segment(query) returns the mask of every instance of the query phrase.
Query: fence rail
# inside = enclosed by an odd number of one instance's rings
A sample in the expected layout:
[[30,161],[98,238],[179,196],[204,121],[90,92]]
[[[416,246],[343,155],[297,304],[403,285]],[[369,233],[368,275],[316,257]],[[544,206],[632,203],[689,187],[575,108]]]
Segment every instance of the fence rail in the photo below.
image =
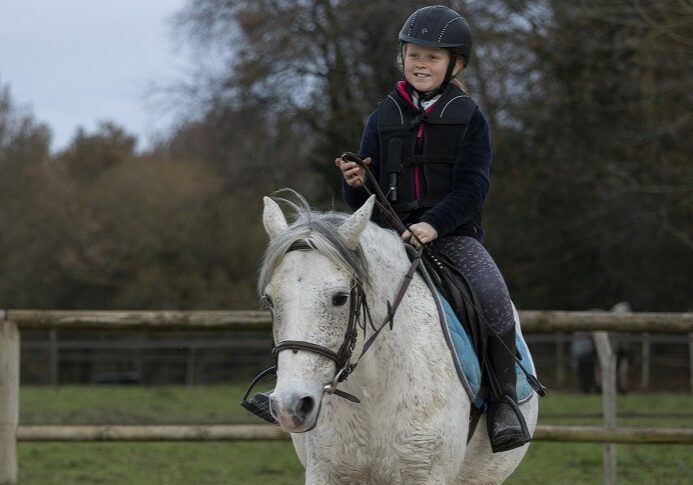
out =
[[[262,311],[80,311],[0,310],[0,319],[14,322],[22,329],[60,329],[64,328],[83,329],[150,329],[194,328],[199,329],[268,329],[271,324],[270,312]],[[584,331],[609,331],[684,334],[693,332],[693,313],[617,313],[597,311],[593,312],[539,311],[519,311],[523,332],[532,333],[540,333]]]
[[[18,426],[17,435],[18,441],[79,442],[102,441],[250,441],[287,440],[289,435],[276,426],[270,425],[106,425],[49,425]],[[595,426],[568,426],[538,425],[535,430],[533,440],[538,441],[650,444],[693,444],[693,429],[661,428],[619,428],[607,429]]]
[[100,425],[49,425],[33,425],[29,426],[19,426],[16,438],[20,441],[76,441],[80,442],[89,441],[215,441],[280,440],[288,439],[289,435],[276,426],[272,425]]
[[[0,483],[17,483],[17,441],[66,440],[90,441],[99,440],[141,440],[148,441],[171,440],[266,439],[276,439],[279,428],[244,426],[19,426],[19,365],[20,329],[55,329],[70,328],[104,330],[193,328],[198,329],[267,329],[271,323],[269,313],[259,311],[69,311],[0,310]],[[591,331],[596,333],[611,331],[686,334],[692,337],[690,347],[693,354],[693,313],[638,313],[526,311],[520,313],[525,333]],[[692,443],[693,429],[633,428],[616,428],[606,422],[604,427],[539,426],[535,435],[538,440],[559,441],[653,443]],[[603,353],[610,360],[614,357],[608,346],[608,340],[602,335],[600,339],[606,347]],[[614,387],[616,377],[610,376],[605,382]],[[602,362],[612,373],[614,367],[613,362]],[[605,408],[615,409],[615,404],[605,402]],[[609,394],[615,397],[614,389],[610,389]]]

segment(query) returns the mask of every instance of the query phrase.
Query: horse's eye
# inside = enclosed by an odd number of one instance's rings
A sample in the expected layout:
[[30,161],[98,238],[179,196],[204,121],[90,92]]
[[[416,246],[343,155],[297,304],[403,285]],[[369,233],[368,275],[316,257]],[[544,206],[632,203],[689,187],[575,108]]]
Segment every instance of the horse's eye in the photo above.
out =
[[270,309],[273,307],[273,303],[270,297],[266,294],[262,296],[262,302],[264,307],[268,309]]
[[332,296],[332,304],[335,306],[341,306],[345,304],[347,302],[348,298],[348,294],[341,292],[337,293]]

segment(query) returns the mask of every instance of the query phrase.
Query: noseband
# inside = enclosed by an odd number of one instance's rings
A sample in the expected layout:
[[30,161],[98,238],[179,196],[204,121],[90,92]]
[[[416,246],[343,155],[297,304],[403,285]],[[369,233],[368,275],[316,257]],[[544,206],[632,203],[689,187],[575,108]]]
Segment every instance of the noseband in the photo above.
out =
[[[275,346],[272,352],[275,357],[283,350],[306,351],[322,355],[334,361],[336,365],[337,371],[332,382],[325,385],[324,392],[337,395],[357,403],[361,400],[337,388],[337,384],[345,380],[353,372],[361,358],[366,352],[385,326],[389,323],[391,329],[394,322],[394,315],[396,310],[403,298],[421,259],[421,251],[418,251],[406,273],[392,304],[387,300],[387,313],[381,325],[376,328],[373,323],[361,283],[353,279],[350,294],[350,307],[348,324],[342,344],[337,352],[318,344],[304,341],[290,340],[282,341]],[[364,344],[360,354],[355,361],[351,363],[351,359],[358,337],[358,328],[362,329],[365,339],[368,325],[373,329],[373,333]],[[287,253],[296,250],[306,251],[316,249],[310,240],[297,240],[288,248]]]

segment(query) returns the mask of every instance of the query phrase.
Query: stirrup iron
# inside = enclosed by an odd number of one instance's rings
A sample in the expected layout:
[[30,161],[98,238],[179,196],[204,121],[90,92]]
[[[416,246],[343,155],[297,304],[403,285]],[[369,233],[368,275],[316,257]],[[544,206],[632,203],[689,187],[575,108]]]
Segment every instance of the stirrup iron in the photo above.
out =
[[255,394],[250,400],[248,398],[252,390],[258,382],[266,376],[276,374],[277,366],[273,366],[259,373],[251,382],[240,402],[240,405],[253,414],[272,424],[279,425],[279,424],[271,413],[270,411],[269,402],[265,403],[260,399],[255,398],[262,393]]

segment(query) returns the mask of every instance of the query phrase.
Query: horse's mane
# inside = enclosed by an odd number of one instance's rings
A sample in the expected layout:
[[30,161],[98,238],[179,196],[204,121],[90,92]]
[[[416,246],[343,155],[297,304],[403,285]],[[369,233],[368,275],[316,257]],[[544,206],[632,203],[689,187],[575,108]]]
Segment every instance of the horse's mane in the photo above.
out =
[[287,230],[277,236],[269,242],[264,254],[260,268],[258,282],[258,293],[262,294],[276,268],[292,245],[299,240],[305,240],[315,249],[330,259],[333,263],[353,275],[356,281],[362,285],[369,285],[368,266],[360,245],[355,251],[348,248],[345,244],[338,230],[339,226],[348,218],[349,214],[331,211],[327,212],[319,212],[312,210],[306,200],[298,193],[289,189],[284,189],[278,192],[288,192],[296,202],[285,198],[272,197],[276,202],[286,204],[290,209],[294,219]]

